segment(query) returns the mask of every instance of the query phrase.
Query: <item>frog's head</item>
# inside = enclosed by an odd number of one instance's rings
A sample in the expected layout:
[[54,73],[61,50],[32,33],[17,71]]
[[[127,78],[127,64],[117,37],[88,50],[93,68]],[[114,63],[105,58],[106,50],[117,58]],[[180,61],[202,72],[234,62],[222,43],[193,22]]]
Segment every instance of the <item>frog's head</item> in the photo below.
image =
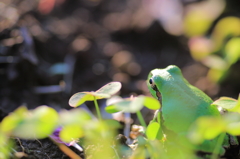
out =
[[147,84],[150,91],[152,95],[160,101],[161,101],[161,93],[163,89],[168,88],[163,86],[168,86],[169,89],[172,86],[170,85],[174,85],[183,79],[181,71],[178,67],[174,65],[171,65],[167,67],[163,69],[155,69],[150,72],[148,76]]

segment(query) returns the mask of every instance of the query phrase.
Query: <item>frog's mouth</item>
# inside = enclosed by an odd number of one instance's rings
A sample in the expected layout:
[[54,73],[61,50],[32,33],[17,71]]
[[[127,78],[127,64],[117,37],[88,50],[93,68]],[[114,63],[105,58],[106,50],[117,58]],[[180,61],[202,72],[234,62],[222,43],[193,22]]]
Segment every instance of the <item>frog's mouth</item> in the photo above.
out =
[[156,85],[155,86],[151,88],[154,90],[155,90],[156,94],[157,97],[161,104],[162,104],[162,96]]
[[156,85],[151,78],[149,81],[149,83],[152,89],[156,92],[156,96],[162,105],[162,96]]
[[152,89],[156,92],[156,96],[162,105],[162,96],[161,92],[160,92],[155,84],[151,84]]

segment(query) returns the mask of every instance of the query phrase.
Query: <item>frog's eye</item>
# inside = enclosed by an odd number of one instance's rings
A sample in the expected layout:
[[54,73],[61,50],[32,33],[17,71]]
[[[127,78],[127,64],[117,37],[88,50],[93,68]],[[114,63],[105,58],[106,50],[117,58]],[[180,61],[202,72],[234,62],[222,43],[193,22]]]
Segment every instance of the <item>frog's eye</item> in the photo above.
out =
[[149,78],[149,83],[151,87],[155,92],[157,94],[155,94],[159,101],[161,102],[162,101],[162,97],[160,92],[159,91],[152,78],[150,80]]
[[153,80],[151,79],[149,79],[149,83],[152,85],[153,84]]
[[156,86],[152,78],[150,80],[149,78],[149,83],[152,88],[154,89]]

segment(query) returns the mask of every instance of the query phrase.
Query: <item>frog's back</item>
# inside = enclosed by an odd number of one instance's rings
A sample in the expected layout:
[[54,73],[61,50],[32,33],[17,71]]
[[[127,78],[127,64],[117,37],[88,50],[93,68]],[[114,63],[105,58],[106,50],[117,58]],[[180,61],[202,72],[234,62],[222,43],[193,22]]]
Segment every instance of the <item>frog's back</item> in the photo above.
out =
[[171,130],[175,132],[186,132],[190,126],[198,117],[203,116],[219,116],[220,114],[215,106],[211,106],[212,100],[203,92],[197,88],[189,84],[186,80],[182,75],[181,70],[176,66],[170,66],[165,69],[159,69],[161,77],[153,77],[157,82],[157,79],[160,84],[158,88],[161,93],[162,97],[162,112],[164,125],[166,125],[167,129]]
[[[211,105],[212,101],[209,97],[203,97],[202,94],[195,94],[196,92],[196,88],[193,88],[194,92],[189,94],[190,90],[189,91],[189,92],[182,91],[177,93],[176,91],[174,97],[165,97],[163,93],[162,98],[162,109],[163,115],[164,125],[167,125],[167,128],[174,131],[175,132],[186,132],[195,120],[201,116],[219,116],[220,114],[216,107]],[[191,98],[185,99],[186,98],[182,96],[179,94],[184,94],[190,96],[191,94]]]

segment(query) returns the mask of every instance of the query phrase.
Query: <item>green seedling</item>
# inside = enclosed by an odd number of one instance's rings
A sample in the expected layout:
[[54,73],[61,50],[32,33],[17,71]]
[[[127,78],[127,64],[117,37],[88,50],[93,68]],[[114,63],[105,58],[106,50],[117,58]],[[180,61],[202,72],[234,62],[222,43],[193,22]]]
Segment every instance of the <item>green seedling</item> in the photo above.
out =
[[115,113],[120,111],[132,113],[136,113],[138,118],[141,125],[146,128],[147,126],[140,111],[145,105],[148,109],[156,110],[160,108],[160,103],[155,99],[151,97],[143,96],[139,96],[137,97],[132,97],[118,100],[118,101],[114,103],[109,103],[108,101],[108,106],[105,108],[106,112],[111,113]]
[[116,132],[117,128],[120,128],[120,124],[118,122],[111,120],[93,120],[88,123],[88,125],[84,129],[87,133],[85,134],[84,143],[86,158],[90,157],[93,158],[116,158],[118,159],[118,155],[117,155],[115,150],[113,146],[114,137],[116,136]]
[[217,106],[222,108],[230,112],[236,112],[240,113],[240,94],[238,100],[228,97],[222,97],[217,100],[213,102],[213,105],[217,105]]
[[70,98],[69,103],[70,106],[75,107],[79,106],[85,102],[88,101],[94,101],[95,106],[97,114],[99,119],[103,119],[102,118],[99,107],[97,101],[97,99],[99,99],[109,98],[113,95],[117,93],[121,88],[121,83],[119,82],[110,82],[102,87],[96,91],[86,92],[80,92],[75,94]]
[[1,131],[6,134],[18,137],[25,139],[32,139],[37,138],[39,139],[48,137],[54,131],[58,124],[58,118],[59,120],[58,114],[54,109],[46,106],[40,106],[33,110],[28,111],[26,107],[22,106],[21,106],[13,112],[8,115],[8,116],[4,118],[0,125],[0,131]]
[[79,109],[73,109],[69,111],[64,110],[59,113],[60,118],[59,122],[62,128],[60,132],[59,131],[59,136],[63,142],[68,143],[73,142],[71,141],[76,141],[80,138],[84,136],[84,132],[83,130],[85,125],[89,123],[92,119],[90,115],[86,111]]
[[50,134],[50,138],[54,140],[55,142],[64,144],[68,146],[72,146],[79,150],[79,151],[83,151],[83,148],[78,144],[78,140],[84,136],[85,135],[84,130],[85,125],[87,125],[92,119],[89,113],[84,110],[77,108],[79,109],[73,109],[69,111],[65,110],[63,110],[60,112],[59,113],[59,126],[54,132],[51,136]]

